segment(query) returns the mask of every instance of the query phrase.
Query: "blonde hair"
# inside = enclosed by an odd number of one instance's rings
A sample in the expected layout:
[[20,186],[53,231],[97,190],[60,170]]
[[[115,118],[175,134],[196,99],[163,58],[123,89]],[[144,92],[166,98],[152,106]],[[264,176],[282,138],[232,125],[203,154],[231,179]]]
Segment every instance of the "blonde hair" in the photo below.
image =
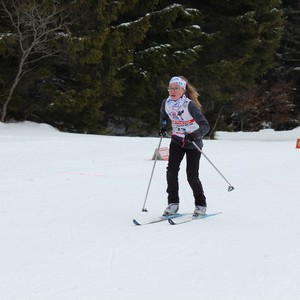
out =
[[184,80],[185,80],[187,84],[186,85],[186,93],[185,91],[186,96],[194,102],[200,110],[202,110],[202,106],[198,100],[199,94],[196,88],[188,82],[188,80],[183,76],[177,76],[179,77]]

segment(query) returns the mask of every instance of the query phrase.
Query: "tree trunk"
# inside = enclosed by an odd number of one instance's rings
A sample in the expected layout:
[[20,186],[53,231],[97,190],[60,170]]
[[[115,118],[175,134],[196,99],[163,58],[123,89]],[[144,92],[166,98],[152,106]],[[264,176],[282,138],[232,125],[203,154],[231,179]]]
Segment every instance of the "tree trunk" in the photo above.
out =
[[[0,0],[0,4],[3,8],[2,10],[7,13],[11,23],[15,29],[15,34],[19,43],[21,53],[21,57],[17,72],[14,81],[9,90],[9,93],[3,105],[1,115],[0,121],[5,122],[8,107],[17,86],[24,75],[26,73],[33,69],[32,67],[29,69],[24,66],[37,65],[38,61],[50,56],[55,55],[57,51],[52,51],[51,48],[47,49],[47,44],[53,40],[56,34],[63,31],[66,27],[65,18],[62,13],[63,11],[58,9],[58,5],[55,3],[48,9],[46,9],[44,3],[40,3],[37,1],[29,1],[26,5],[25,1],[20,0],[12,1],[6,1]],[[30,60],[30,54],[32,57]]]
[[25,59],[26,61],[27,54],[25,58],[24,54],[22,58],[21,58],[18,70],[18,72],[11,87],[8,95],[6,100],[3,105],[2,109],[1,118],[1,122],[5,122],[7,111],[7,109],[8,105],[12,98],[12,96],[21,78],[24,74],[23,70]]

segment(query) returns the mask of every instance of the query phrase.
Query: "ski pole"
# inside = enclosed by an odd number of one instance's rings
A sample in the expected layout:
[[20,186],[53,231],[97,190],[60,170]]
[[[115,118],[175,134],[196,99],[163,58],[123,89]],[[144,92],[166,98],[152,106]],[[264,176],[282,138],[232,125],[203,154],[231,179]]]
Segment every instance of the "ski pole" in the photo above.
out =
[[149,211],[145,208],[146,202],[148,195],[152,179],[154,171],[158,156],[159,151],[162,141],[163,135],[161,135],[159,142],[158,148],[155,154],[155,158],[154,163],[151,174],[147,190],[145,198],[144,203],[142,210],[142,212],[147,212]]
[[230,183],[224,176],[217,168],[212,162],[200,148],[193,140],[192,142],[193,144],[196,148],[208,161],[215,169],[228,184],[229,185],[228,188],[228,192],[232,191],[234,188]]

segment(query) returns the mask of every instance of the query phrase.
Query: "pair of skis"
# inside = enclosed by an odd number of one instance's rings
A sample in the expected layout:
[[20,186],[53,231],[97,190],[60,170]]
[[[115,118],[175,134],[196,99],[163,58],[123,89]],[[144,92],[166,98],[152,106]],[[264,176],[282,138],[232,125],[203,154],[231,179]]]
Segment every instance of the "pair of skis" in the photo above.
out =
[[194,215],[190,213],[182,214],[176,214],[169,216],[162,216],[155,218],[149,220],[144,222],[140,222],[135,219],[133,219],[133,223],[136,225],[146,225],[160,222],[164,221],[168,221],[170,225],[176,225],[189,222],[195,220],[203,219],[221,214],[223,212],[218,212],[216,213],[207,214],[196,216],[192,216]]

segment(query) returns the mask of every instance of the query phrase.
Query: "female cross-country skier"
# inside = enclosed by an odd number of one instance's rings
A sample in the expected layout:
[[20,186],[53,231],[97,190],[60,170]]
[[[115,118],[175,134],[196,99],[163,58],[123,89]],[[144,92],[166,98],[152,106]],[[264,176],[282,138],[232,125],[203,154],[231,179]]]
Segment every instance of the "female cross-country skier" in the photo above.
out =
[[203,189],[202,184],[199,178],[199,166],[201,154],[193,144],[194,141],[201,150],[203,146],[202,138],[209,132],[210,127],[202,111],[201,105],[198,100],[199,95],[196,89],[188,81],[184,76],[176,76],[171,78],[168,89],[169,93],[169,97],[163,101],[161,105],[160,126],[160,135],[165,137],[169,121],[172,125],[172,133],[169,151],[169,159],[167,169],[167,183],[168,205],[163,214],[164,216],[176,214],[179,209],[179,190],[178,175],[181,162],[186,154],[186,170],[188,182],[193,192],[195,206],[194,213],[195,216],[202,215],[206,213],[207,204]]

